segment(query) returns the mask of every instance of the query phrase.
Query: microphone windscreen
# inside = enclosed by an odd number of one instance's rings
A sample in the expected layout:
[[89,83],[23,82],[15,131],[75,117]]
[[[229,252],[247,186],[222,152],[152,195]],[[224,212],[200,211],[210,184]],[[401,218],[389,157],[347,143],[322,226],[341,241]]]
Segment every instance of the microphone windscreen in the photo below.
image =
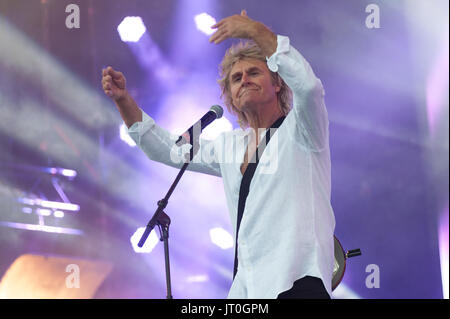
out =
[[210,108],[211,112],[212,110],[215,114],[216,112],[217,118],[221,118],[223,114],[223,108],[221,106],[217,105],[214,105]]

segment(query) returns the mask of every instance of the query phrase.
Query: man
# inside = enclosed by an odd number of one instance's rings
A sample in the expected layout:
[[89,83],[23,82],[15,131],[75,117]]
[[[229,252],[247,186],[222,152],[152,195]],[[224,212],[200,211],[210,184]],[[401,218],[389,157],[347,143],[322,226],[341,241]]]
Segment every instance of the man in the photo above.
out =
[[[323,97],[323,87],[302,55],[290,45],[287,37],[276,35],[263,24],[250,19],[243,10],[240,15],[229,16],[212,27],[218,30],[210,37],[210,42],[219,43],[229,38],[247,39],[251,41],[229,48],[222,63],[220,84],[225,101],[230,111],[237,115],[241,128],[230,132],[223,133],[213,141],[200,140],[200,149],[187,169],[222,177],[228,206],[236,237],[234,278],[228,298],[330,298],[334,256],[333,239],[335,220],[330,201],[330,157],[328,135],[328,119]],[[179,168],[181,162],[174,161],[173,146],[177,136],[169,133],[157,125],[154,120],[141,110],[127,92],[123,74],[109,67],[103,71],[102,85],[105,93],[114,100],[132,137],[149,158]],[[234,153],[238,162],[222,161],[220,154]],[[275,160],[275,169],[264,171],[261,162]],[[293,107],[291,108],[291,89],[293,94]],[[206,155],[215,159],[206,161]]]

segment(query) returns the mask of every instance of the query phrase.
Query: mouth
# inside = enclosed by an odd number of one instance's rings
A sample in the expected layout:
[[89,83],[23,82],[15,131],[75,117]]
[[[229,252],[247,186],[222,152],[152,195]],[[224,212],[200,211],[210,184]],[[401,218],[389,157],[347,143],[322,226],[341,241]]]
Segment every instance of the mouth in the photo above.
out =
[[248,88],[243,90],[239,93],[239,97],[240,97],[245,93],[249,92],[250,91],[257,91],[257,88]]

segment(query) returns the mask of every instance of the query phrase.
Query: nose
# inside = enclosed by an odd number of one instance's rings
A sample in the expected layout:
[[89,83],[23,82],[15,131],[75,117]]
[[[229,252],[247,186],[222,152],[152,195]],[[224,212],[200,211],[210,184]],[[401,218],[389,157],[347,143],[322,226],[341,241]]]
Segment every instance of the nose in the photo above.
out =
[[249,81],[250,78],[247,73],[243,73],[241,80],[241,84],[244,85],[251,83],[250,79]]

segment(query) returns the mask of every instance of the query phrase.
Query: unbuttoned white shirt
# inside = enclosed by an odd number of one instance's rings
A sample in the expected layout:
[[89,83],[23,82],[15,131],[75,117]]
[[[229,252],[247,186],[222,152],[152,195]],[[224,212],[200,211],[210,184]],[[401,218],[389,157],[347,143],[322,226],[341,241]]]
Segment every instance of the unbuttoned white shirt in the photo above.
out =
[[[267,61],[268,68],[280,75],[293,92],[293,107],[266,147],[252,179],[238,235],[238,269],[227,298],[275,298],[282,292],[290,289],[295,281],[307,275],[321,278],[330,296],[334,258],[334,243],[333,239],[335,220],[330,201],[331,191],[331,172],[329,142],[328,117],[324,101],[324,90],[321,82],[314,74],[309,64],[299,52],[289,44],[289,37],[277,35],[277,51]],[[242,174],[240,169],[249,140],[250,130],[235,129],[221,134],[212,141],[200,139],[200,147],[189,166],[190,170],[222,177],[225,194],[235,238],[239,195]],[[134,123],[128,130],[129,134],[150,159],[178,168],[182,166],[190,145],[179,147],[173,145],[179,135],[172,134],[157,125],[153,119],[143,111],[143,121]],[[261,141],[265,133],[262,129],[259,133]]]

